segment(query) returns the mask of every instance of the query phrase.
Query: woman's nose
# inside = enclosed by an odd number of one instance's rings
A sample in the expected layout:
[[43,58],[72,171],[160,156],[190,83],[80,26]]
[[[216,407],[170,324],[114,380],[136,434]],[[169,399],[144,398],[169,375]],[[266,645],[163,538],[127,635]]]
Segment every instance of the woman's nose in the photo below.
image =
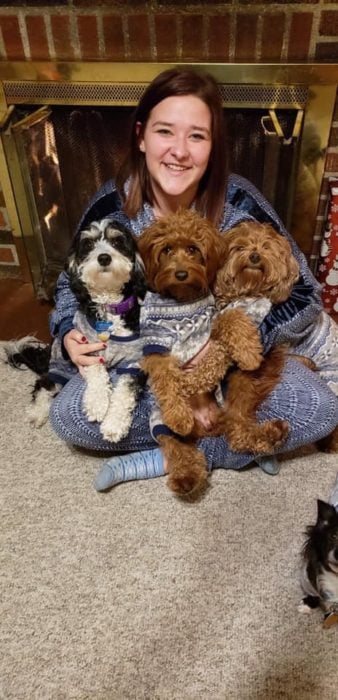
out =
[[171,146],[171,151],[174,156],[178,159],[181,159],[187,156],[189,153],[187,142],[185,138],[181,137],[176,137],[174,141]]

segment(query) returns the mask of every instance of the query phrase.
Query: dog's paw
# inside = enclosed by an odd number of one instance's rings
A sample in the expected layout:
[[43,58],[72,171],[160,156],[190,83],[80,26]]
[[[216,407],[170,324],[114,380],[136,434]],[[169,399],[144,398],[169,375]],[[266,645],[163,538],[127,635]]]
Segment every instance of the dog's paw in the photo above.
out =
[[88,421],[93,422],[95,421],[101,423],[106,415],[109,407],[109,394],[103,393],[99,394],[91,389],[90,391],[88,386],[84,393],[83,402],[83,407]]
[[84,377],[86,381],[86,386],[83,397],[83,408],[87,417],[90,422],[102,422],[109,408],[112,389],[106,368],[99,364],[94,364],[84,368]]
[[40,410],[38,407],[30,406],[27,410],[26,414],[29,422],[34,428],[39,428],[43,426],[47,422],[49,414],[49,410],[45,412]]
[[31,425],[36,428],[40,428],[48,421],[50,408],[52,400],[54,396],[51,392],[41,389],[37,394],[35,398],[30,405],[26,412],[28,420]]
[[109,398],[109,407],[100,426],[100,431],[104,438],[109,442],[116,443],[128,435],[132,421],[133,414],[137,400],[137,393],[133,378],[127,375],[119,378],[117,385],[110,391]]
[[183,437],[188,436],[192,432],[194,425],[194,418],[192,413],[188,412],[184,417],[171,416],[167,420],[163,415],[165,425],[176,434]]
[[289,422],[279,419],[267,421],[263,423],[252,425],[248,425],[246,431],[238,430],[234,427],[229,433],[228,438],[230,447],[234,450],[241,452],[246,452],[249,450],[257,454],[268,454],[281,445],[286,438],[289,432]]
[[268,422],[267,429],[268,438],[272,447],[277,447],[283,443],[289,434],[290,426],[288,422],[284,420],[280,419],[276,419]]
[[208,485],[208,472],[198,465],[189,466],[186,470],[174,471],[168,475],[168,487],[177,495],[184,498],[197,498],[204,493]]
[[128,435],[129,429],[129,425],[124,426],[112,424],[104,419],[100,427],[100,431],[104,439],[108,441],[113,443],[117,443],[121,440]]
[[280,446],[288,436],[290,427],[288,422],[280,419],[276,419],[271,421],[267,421],[260,425],[261,430],[261,434],[257,436],[256,444],[254,448],[256,452],[264,454],[265,453],[269,453]]
[[312,608],[310,608],[303,600],[297,607],[298,612],[306,615],[311,613],[312,612]]
[[263,356],[261,348],[254,348],[252,349],[248,348],[246,352],[242,352],[240,356],[237,359],[237,363],[240,369],[246,371],[251,371],[255,370],[259,368],[263,360]]

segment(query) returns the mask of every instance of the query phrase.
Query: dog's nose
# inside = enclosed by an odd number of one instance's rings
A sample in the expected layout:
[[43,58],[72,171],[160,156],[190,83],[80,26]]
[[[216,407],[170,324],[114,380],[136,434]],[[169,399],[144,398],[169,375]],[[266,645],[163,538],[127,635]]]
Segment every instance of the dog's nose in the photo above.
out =
[[180,281],[184,281],[188,276],[188,272],[183,270],[175,272],[175,277]]
[[104,267],[109,265],[111,262],[111,256],[108,254],[103,254],[103,253],[99,255],[97,259],[100,265]]
[[250,262],[251,262],[254,264],[256,264],[260,262],[261,258],[258,252],[255,251],[251,253],[249,257]]

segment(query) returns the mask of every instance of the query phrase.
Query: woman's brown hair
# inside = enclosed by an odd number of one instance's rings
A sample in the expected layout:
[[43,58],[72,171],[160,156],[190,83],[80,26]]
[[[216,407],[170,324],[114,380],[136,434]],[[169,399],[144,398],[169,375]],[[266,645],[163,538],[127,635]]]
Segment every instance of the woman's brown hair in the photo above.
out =
[[[116,181],[118,189],[122,192],[126,180],[130,178],[129,189],[124,202],[124,209],[129,216],[134,217],[145,201],[152,203],[152,191],[144,154],[139,150],[139,141],[144,132],[149,116],[153,108],[164,99],[172,96],[193,95],[200,98],[209,108],[211,116],[212,146],[208,166],[200,182],[195,202],[197,211],[217,226],[221,219],[223,213],[227,182],[227,160],[224,125],[224,120],[220,96],[217,84],[213,77],[208,74],[185,68],[173,68],[159,74],[146,89],[135,111],[132,119],[129,152],[118,174]],[[141,123],[141,130],[137,131],[137,123]]]

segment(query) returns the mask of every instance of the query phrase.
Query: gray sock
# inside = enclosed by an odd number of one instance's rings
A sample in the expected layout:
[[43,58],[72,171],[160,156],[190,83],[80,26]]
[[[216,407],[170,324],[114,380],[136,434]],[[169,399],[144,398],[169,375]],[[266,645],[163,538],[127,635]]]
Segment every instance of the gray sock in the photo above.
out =
[[104,462],[95,479],[94,486],[97,491],[102,491],[120,483],[133,480],[154,478],[165,474],[163,463],[163,457],[160,447],[155,449],[116,456]]
[[254,460],[259,467],[267,474],[274,475],[278,474],[280,467],[278,462],[275,456],[271,455],[263,456],[258,457]]

